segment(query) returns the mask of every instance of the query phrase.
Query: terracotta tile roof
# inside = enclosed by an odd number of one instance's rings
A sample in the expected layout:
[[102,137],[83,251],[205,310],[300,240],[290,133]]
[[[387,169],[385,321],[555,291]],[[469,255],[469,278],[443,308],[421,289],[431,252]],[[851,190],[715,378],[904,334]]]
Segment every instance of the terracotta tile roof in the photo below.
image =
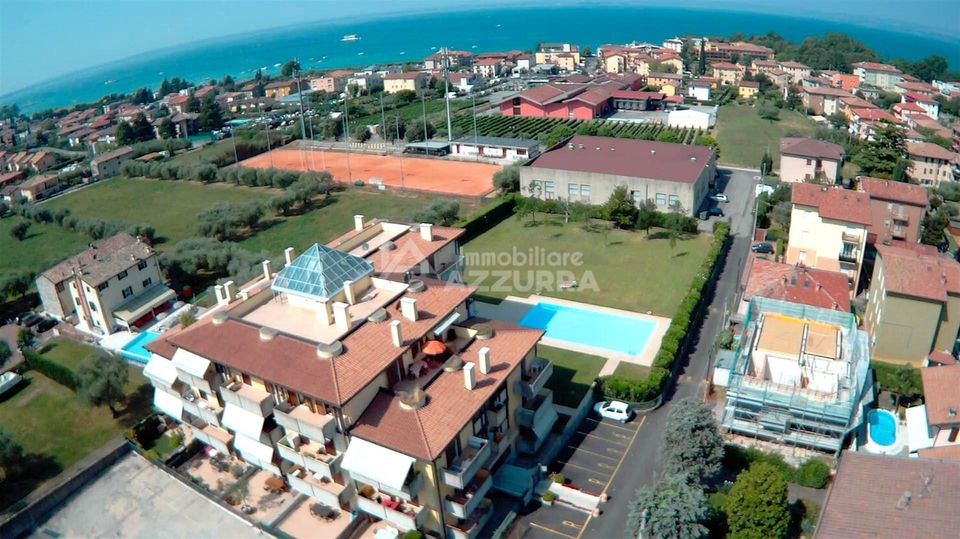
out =
[[900,73],[900,70],[895,67],[891,65],[877,63],[871,62],[861,62],[852,64],[852,68],[861,68],[868,71],[877,71],[895,73]]
[[878,199],[886,201],[890,201],[922,207],[926,207],[928,203],[928,195],[926,189],[918,185],[869,177],[860,177],[860,189],[869,194],[871,199]]
[[922,82],[913,82],[904,80],[896,85],[896,86],[911,92],[931,93],[935,94],[939,92],[936,87],[931,84]]
[[[464,362],[475,364],[476,386],[473,390],[466,390],[463,371],[443,372],[424,388],[427,398],[423,406],[414,410],[405,410],[400,407],[398,397],[387,391],[382,390],[364,412],[351,430],[351,435],[422,460],[433,461],[441,454],[453,439],[482,407],[504,384],[509,374],[514,371],[543,335],[542,331],[523,328],[504,322],[473,319],[472,323],[482,322],[495,328],[493,339],[473,341],[460,355]],[[484,347],[490,348],[491,371],[487,374],[480,373],[478,362],[479,350]]]
[[758,82],[748,81],[743,81],[739,83],[740,88],[741,87],[748,88],[759,88],[759,84]]
[[919,450],[917,453],[920,458],[927,459],[936,459],[943,460],[960,461],[960,444],[928,448]]
[[948,294],[960,295],[960,263],[951,258],[924,252],[901,243],[888,245],[877,243],[876,248],[883,265],[884,287],[887,292],[937,301],[946,301]]
[[947,161],[951,161],[956,157],[955,153],[936,144],[924,142],[919,143],[911,142],[905,143],[907,155],[912,158],[914,156],[925,157]]
[[921,369],[921,375],[928,421],[929,425],[960,425],[960,365],[949,365],[937,367],[927,367]]
[[712,64],[711,63],[711,68],[721,70],[738,70],[741,68],[737,65],[732,63],[726,62],[717,62]]
[[615,99],[625,99],[648,100],[661,100],[665,98],[665,94],[659,92],[643,91],[639,91],[619,90],[612,92],[611,96]]
[[394,73],[388,74],[383,77],[383,80],[416,80],[424,76],[424,74],[419,72],[407,72],[405,73]]
[[784,61],[779,63],[780,67],[784,69],[810,69],[810,67],[805,64],[799,62],[791,61]]
[[[207,324],[192,326],[181,332],[165,339],[172,347],[182,348],[219,364],[228,366],[270,382],[336,405],[345,403],[371,382],[393,361],[402,355],[412,343],[420,339],[472,294],[474,288],[424,279],[427,288],[421,292],[408,295],[417,299],[418,320],[413,322],[400,315],[398,300],[387,306],[388,319],[378,323],[364,322],[342,340],[343,353],[331,360],[320,359],[316,353],[316,343],[280,333],[271,341],[262,341],[259,336],[259,326],[231,317],[221,325]],[[389,323],[398,319],[405,342],[403,347],[395,347],[392,342]],[[165,344],[150,348],[159,351]]]
[[852,109],[863,109],[880,108],[872,103],[864,99],[855,96],[853,97],[846,97],[840,98],[840,101],[846,106]]
[[[960,463],[942,460],[874,455],[861,452],[843,451],[836,476],[828,493],[817,530],[817,537],[834,539],[878,537],[901,538],[943,538],[956,537],[960,524],[960,512],[956,511],[956,501],[960,496]],[[901,499],[907,491],[910,495],[909,502],[904,503]],[[925,486],[925,478],[929,478],[929,485]]]
[[571,101],[581,101],[595,107],[600,105],[609,100],[612,92],[611,89],[600,86],[595,86],[570,98]]
[[520,98],[540,105],[544,105],[554,101],[565,97],[569,92],[552,85],[547,84],[541,86],[535,87],[520,94]]
[[810,95],[840,97],[854,97],[851,93],[842,89],[830,87],[803,87],[801,91]]
[[928,359],[932,362],[937,363],[941,365],[953,365],[957,363],[957,359],[948,353],[943,351],[933,351],[928,355]]
[[780,263],[761,258],[754,258],[743,295],[744,301],[756,296],[845,312],[850,312],[848,277],[841,273]]
[[168,105],[181,105],[185,104],[189,97],[186,95],[182,95],[178,94],[171,97],[169,97],[167,101]]
[[854,116],[862,121],[875,122],[879,121],[894,124],[899,124],[900,120],[893,116],[889,113],[878,108],[853,108],[850,112],[852,116]]
[[831,143],[815,139],[796,137],[785,137],[780,139],[780,153],[782,154],[804,157],[811,157],[839,161],[843,159],[844,151],[842,147],[836,144]]
[[895,103],[892,108],[894,112],[900,111],[905,112],[915,112],[925,114],[927,111],[915,103]]
[[832,188],[806,183],[796,183],[792,189],[792,200],[793,204],[817,208],[821,218],[864,225],[868,226],[872,223],[868,197],[865,193],[838,188]]
[[694,183],[713,159],[714,153],[711,148],[668,143],[606,137],[584,136],[578,135],[569,140],[568,144],[543,153],[528,164],[529,167],[576,171],[655,179],[684,183]]
[[418,231],[407,232],[393,241],[397,249],[390,251],[380,248],[364,257],[373,265],[374,271],[380,274],[402,274],[410,270],[461,236],[465,231],[464,229],[434,226],[432,230],[433,240],[428,242],[421,237]]
[[112,254],[137,243],[137,239],[126,233],[121,233],[114,236],[92,243],[89,248],[55,265],[40,274],[54,283],[59,283],[71,276],[74,268],[79,266],[82,270],[96,264],[101,260],[112,255]]
[[931,104],[936,104],[937,102],[934,98],[914,92],[908,92],[903,96],[911,101],[915,102],[919,102]]
[[682,80],[682,75],[674,73],[650,72],[647,77],[649,81],[649,79],[663,79]]

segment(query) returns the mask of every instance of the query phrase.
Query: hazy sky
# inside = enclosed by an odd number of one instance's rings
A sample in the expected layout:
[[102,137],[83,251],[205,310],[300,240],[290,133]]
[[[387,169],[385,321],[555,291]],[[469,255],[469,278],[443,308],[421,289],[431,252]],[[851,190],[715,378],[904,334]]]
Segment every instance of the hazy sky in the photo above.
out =
[[[521,0],[485,0],[480,3],[455,2],[447,0],[62,0],[0,0],[0,95],[60,75],[153,50],[216,37],[294,24],[360,17],[369,18],[406,13],[462,9],[483,6],[495,7],[529,5],[544,6],[591,4],[666,5],[660,0],[556,0],[552,2]],[[950,37],[960,42],[960,0],[804,0],[800,2],[785,2],[781,0],[687,0],[667,4],[673,7],[752,11],[821,18],[906,32]]]

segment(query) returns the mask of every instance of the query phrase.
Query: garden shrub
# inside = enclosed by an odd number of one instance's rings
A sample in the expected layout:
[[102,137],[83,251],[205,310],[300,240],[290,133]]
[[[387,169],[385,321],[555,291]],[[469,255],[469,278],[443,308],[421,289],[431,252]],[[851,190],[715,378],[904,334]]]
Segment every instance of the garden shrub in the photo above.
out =
[[49,359],[33,350],[25,348],[22,351],[27,367],[74,391],[77,389],[77,381],[75,373],[69,368]]
[[796,484],[806,487],[820,489],[825,487],[829,479],[831,470],[829,465],[821,459],[811,458],[798,467],[791,466],[779,454],[763,451],[753,448],[743,448],[727,444],[724,455],[724,467],[737,471],[745,470],[753,463],[761,462],[772,465],[787,482]]

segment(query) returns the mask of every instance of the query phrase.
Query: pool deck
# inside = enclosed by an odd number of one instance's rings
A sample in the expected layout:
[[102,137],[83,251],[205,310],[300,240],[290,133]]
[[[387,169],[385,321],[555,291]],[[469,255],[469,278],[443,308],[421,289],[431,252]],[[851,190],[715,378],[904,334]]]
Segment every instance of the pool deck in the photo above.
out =
[[532,306],[538,303],[550,304],[641,320],[655,324],[641,354],[634,356],[619,353],[609,350],[544,337],[540,342],[549,346],[603,357],[607,359],[599,375],[609,375],[615,371],[620,362],[624,362],[650,367],[653,362],[672,319],[656,316],[549,297],[531,295],[526,298],[508,296],[498,305],[479,302],[475,303],[479,315],[486,318],[502,320],[517,324]]
[[864,418],[865,435],[866,443],[862,444],[858,449],[873,454],[882,454],[891,455],[904,454],[909,452],[906,426],[905,422],[901,422],[894,412],[877,408],[879,409],[871,410],[867,414],[876,411],[887,414],[893,417],[896,428],[895,440],[893,444],[888,446],[883,446],[874,442],[870,436],[869,415]]

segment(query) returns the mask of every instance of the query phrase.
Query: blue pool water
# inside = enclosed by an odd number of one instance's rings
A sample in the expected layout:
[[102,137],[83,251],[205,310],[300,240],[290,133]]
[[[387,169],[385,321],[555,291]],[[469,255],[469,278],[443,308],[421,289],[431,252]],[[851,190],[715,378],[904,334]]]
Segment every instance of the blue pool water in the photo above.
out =
[[893,445],[896,440],[896,421],[894,417],[891,413],[881,410],[873,410],[868,413],[868,435],[871,440],[878,445],[886,447]]
[[157,338],[160,334],[150,331],[146,331],[139,334],[121,349],[121,356],[125,359],[135,362],[144,364],[150,361],[151,353],[143,347]]
[[635,318],[547,303],[537,303],[524,316],[520,321],[521,326],[545,331],[548,338],[614,352],[630,356],[638,356],[643,352],[656,324],[652,322]]

